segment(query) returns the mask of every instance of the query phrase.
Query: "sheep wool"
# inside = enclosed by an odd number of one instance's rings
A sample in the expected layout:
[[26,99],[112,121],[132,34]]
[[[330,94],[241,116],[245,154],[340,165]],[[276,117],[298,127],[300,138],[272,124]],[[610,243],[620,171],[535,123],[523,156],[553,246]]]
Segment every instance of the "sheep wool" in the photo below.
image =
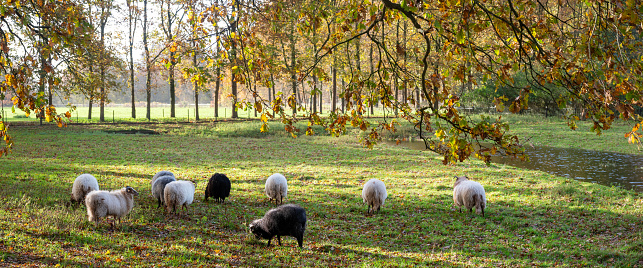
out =
[[229,178],[225,174],[215,173],[209,180],[205,192],[205,200],[207,201],[209,197],[213,198],[218,202],[224,202],[226,197],[228,197],[230,193],[231,185]]
[[296,238],[298,243],[299,247],[303,247],[303,237],[306,227],[306,216],[305,209],[295,204],[286,204],[270,210],[265,214],[263,218],[255,220],[249,225],[249,229],[258,239],[263,238],[268,240],[267,246],[270,246],[271,240],[276,235],[280,246],[281,246],[280,236],[291,236]]
[[152,179],[151,182],[152,192],[153,190],[154,183],[159,177],[166,176],[170,176],[175,178],[175,176],[172,172],[166,171],[160,171],[155,174]]
[[282,174],[276,173],[269,177],[266,181],[265,186],[265,193],[267,197],[269,197],[270,201],[275,200],[275,204],[283,204],[283,200],[287,195],[287,180]]
[[157,209],[158,208],[162,205],[160,204],[165,204],[164,197],[164,190],[167,184],[168,184],[176,180],[174,176],[167,175],[159,177],[155,180],[153,185],[152,188],[152,193],[153,197],[157,199],[158,203]]
[[176,213],[176,208],[177,206],[185,208],[187,214],[188,205],[189,205],[193,202],[194,198],[195,190],[196,186],[196,182],[182,180],[178,180],[169,183],[165,186],[164,195],[165,202],[168,213],[172,212]]
[[385,200],[387,197],[387,193],[385,185],[382,181],[375,179],[371,179],[365,183],[363,189],[362,194],[363,202],[368,204],[368,208],[367,213],[373,213],[380,210],[380,209],[384,204]]
[[96,191],[100,189],[96,178],[89,174],[82,174],[77,177],[74,182],[72,188],[72,201],[80,203],[84,203],[86,195],[92,191]]
[[120,222],[120,218],[128,214],[132,210],[134,203],[134,196],[138,196],[138,192],[129,186],[127,186],[119,190],[115,190],[110,192],[106,191],[91,191],[86,197],[85,202],[87,206],[88,220],[98,224],[99,219],[109,216],[112,216]]
[[476,209],[476,213],[480,214],[481,213],[484,218],[484,210],[486,206],[486,198],[485,191],[483,187],[479,182],[471,181],[465,176],[460,177],[456,176],[456,180],[454,184],[453,200],[456,206],[459,207],[459,211],[462,212],[461,208],[463,206],[471,212],[473,207],[477,208]]

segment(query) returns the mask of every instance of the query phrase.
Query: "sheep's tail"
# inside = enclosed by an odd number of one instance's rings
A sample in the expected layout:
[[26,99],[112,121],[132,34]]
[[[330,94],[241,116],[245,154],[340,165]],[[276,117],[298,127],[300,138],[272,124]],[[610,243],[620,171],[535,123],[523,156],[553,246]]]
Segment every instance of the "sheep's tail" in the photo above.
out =
[[103,198],[92,198],[89,203],[86,204],[88,216],[88,220],[91,221],[97,222],[98,218],[96,214],[98,207],[104,200]]
[[483,196],[480,194],[475,194],[474,197],[474,202],[477,214],[478,213],[481,213],[483,217],[484,215],[484,211],[485,205]]

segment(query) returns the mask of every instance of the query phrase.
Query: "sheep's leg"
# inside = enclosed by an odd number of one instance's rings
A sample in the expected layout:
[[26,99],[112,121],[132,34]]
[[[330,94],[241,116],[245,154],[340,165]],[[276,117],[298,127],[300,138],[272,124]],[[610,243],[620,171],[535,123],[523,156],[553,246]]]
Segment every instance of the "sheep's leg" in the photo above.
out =
[[472,212],[472,208],[469,208],[469,212],[471,213]]
[[296,236],[298,243],[299,247],[302,248],[303,246],[303,235],[304,234],[300,235],[297,238]]
[[280,239],[280,235],[277,235],[277,239],[278,239],[279,246],[282,246]]
[[484,216],[484,208],[481,208],[482,214],[483,218]]
[[267,247],[270,247],[272,237],[268,239],[268,242]]
[[158,204],[157,209],[160,208],[161,204],[161,202],[160,198],[156,199],[158,200]]

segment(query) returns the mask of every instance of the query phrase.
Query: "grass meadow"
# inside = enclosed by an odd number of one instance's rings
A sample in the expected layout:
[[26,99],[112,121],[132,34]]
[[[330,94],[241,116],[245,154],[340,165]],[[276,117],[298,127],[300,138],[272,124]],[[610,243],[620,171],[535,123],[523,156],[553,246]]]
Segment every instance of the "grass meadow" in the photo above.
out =
[[[277,123],[271,123],[270,133],[258,133],[259,122],[204,122],[197,124],[106,124],[74,125],[64,128],[13,123],[10,129],[15,141],[13,153],[0,159],[0,266],[127,267],[410,267],[643,267],[643,199],[636,192],[553,176],[546,173],[492,164],[488,166],[476,160],[446,166],[441,164],[441,158],[433,153],[384,144],[368,150],[358,143],[358,133],[351,132],[339,138],[322,135],[292,138],[285,134]],[[289,185],[287,203],[297,203],[306,209],[308,220],[303,249],[298,248],[295,238],[282,238],[283,246],[266,247],[266,240],[257,240],[248,233],[248,224],[274,206],[263,193],[264,179],[276,172],[285,174]],[[102,189],[116,189],[129,185],[140,191],[133,210],[123,222],[113,228],[104,222],[98,226],[88,222],[85,207],[71,205],[69,201],[73,179],[83,173],[94,174]],[[169,170],[179,179],[198,180],[196,195],[188,214],[170,215],[157,208],[150,192],[150,181],[155,172]],[[488,201],[485,217],[467,212],[460,213],[453,205],[452,190],[455,175],[467,175],[485,186]],[[379,214],[369,216],[360,196],[363,183],[376,177],[387,185],[388,199]],[[233,181],[231,194],[224,204],[202,201],[207,180],[215,172],[225,173]],[[569,132],[556,130],[554,136],[543,133],[548,122],[542,121],[533,129],[528,122],[522,131],[539,135],[531,141],[564,140]],[[159,135],[119,134],[122,130],[154,131]]]

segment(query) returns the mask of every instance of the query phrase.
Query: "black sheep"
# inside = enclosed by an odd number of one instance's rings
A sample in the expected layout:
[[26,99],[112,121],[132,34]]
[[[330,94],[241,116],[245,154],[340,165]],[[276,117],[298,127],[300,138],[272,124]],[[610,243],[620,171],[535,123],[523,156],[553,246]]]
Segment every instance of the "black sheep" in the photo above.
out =
[[208,197],[212,197],[218,202],[224,202],[226,197],[228,197],[230,193],[231,185],[230,181],[226,175],[218,173],[215,173],[209,180],[205,192],[205,199],[207,202]]
[[270,246],[271,240],[276,235],[280,246],[281,245],[280,236],[291,236],[297,239],[299,247],[303,247],[303,237],[306,226],[306,216],[305,209],[297,205],[291,204],[286,204],[270,210],[267,212],[263,218],[255,220],[249,225],[250,231],[258,238],[268,239],[268,246]]

